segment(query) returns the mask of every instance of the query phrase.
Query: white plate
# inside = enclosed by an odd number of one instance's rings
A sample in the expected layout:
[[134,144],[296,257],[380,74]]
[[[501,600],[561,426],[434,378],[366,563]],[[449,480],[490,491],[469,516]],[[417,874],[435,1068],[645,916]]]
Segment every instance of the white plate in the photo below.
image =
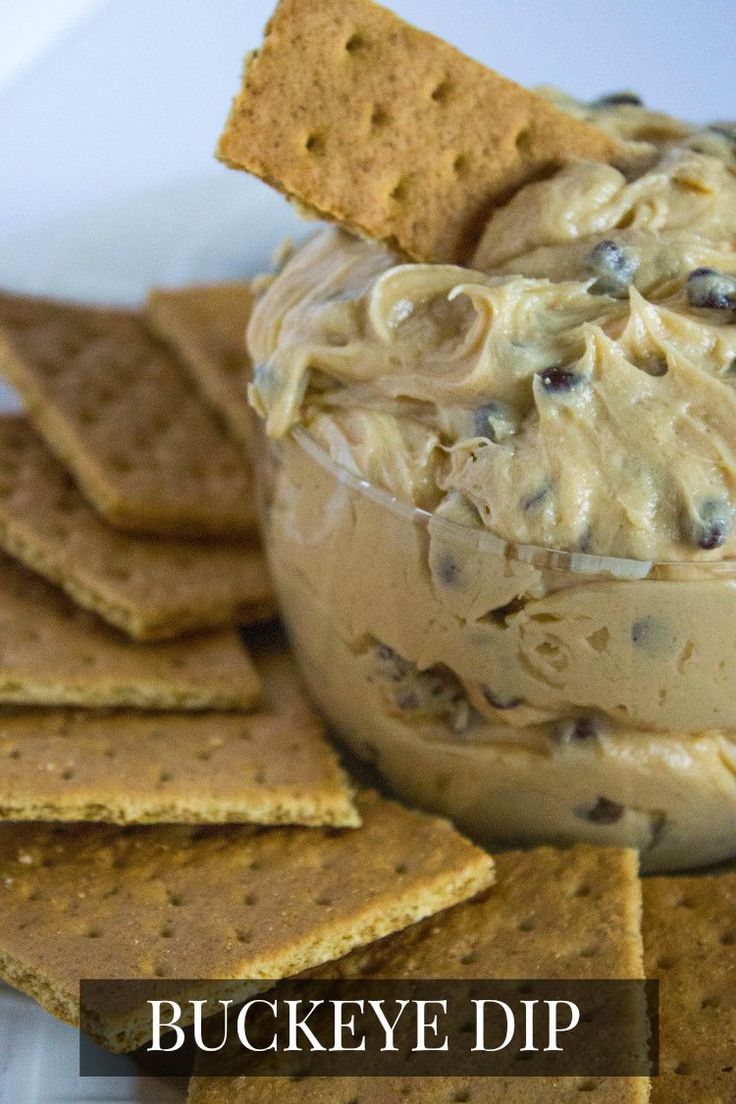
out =
[[[127,199],[112,208],[103,208],[46,226],[0,244],[0,286],[26,292],[117,303],[139,302],[151,285],[207,281],[253,275],[266,269],[275,246],[286,236],[301,236],[306,230],[281,198],[249,177],[233,174],[189,183]],[[28,998],[0,984],[0,1104],[183,1104],[187,1090],[181,1081],[146,1078],[79,1078],[77,1032],[53,1019]],[[0,410],[16,405],[8,389],[0,386]]]

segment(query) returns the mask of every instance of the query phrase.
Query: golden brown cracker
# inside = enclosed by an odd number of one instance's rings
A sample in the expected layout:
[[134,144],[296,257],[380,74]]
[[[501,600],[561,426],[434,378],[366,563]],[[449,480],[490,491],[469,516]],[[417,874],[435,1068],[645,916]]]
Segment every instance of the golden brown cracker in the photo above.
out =
[[221,417],[235,440],[247,447],[251,434],[251,418],[246,397],[250,361],[245,350],[245,331],[253,300],[250,284],[245,281],[233,281],[221,284],[193,286],[176,289],[152,289],[146,304],[149,321],[158,335],[175,349],[208,403]]
[[116,527],[137,532],[187,536],[243,536],[256,525],[252,484],[244,459],[200,398],[174,354],[149,333],[142,314],[0,293],[0,371],[20,393],[34,426],[74,476],[86,497],[103,517]]
[[643,917],[646,973],[660,981],[660,1075],[652,1081],[652,1104],[732,1104],[736,1091],[736,998],[736,872],[698,877],[655,877],[643,881],[644,910]]
[[284,652],[260,656],[257,666],[265,688],[262,706],[253,713],[161,713],[24,709],[0,712],[0,818],[13,820],[98,821],[116,823],[245,823],[355,826],[358,822],[346,780],[324,735],[323,726],[309,706],[289,655]]
[[118,532],[104,524],[87,504],[65,471],[43,446],[22,417],[0,417],[0,547],[63,589],[80,605],[94,611],[114,626],[141,640],[162,640],[195,630],[263,618],[273,612],[272,593],[262,552],[253,544],[220,541],[200,542],[138,537]]
[[92,614],[75,605],[64,593],[0,554],[0,704],[97,708],[123,707],[159,710],[248,710],[259,695],[259,678],[246,650],[234,630],[219,630],[171,642],[152,644],[136,644]]
[[369,0],[281,0],[266,30],[262,46],[247,61],[243,80],[218,147],[218,157],[230,166],[253,173],[315,213],[400,250],[412,260],[461,263],[467,260],[491,210],[525,183],[550,174],[569,158],[616,159],[621,149],[609,135],[560,111],[539,95],[518,86],[431,35],[418,30]]
[[[196,829],[181,826],[123,829],[87,825],[71,827],[23,824],[0,826],[0,901],[3,919],[0,935],[0,976],[37,999],[48,1011],[70,1022],[78,1021],[79,979],[140,977],[272,979],[292,975],[343,954],[468,897],[493,881],[491,858],[465,840],[445,821],[410,811],[369,792],[356,801],[363,822],[359,829],[277,828],[266,830],[246,826]],[[131,1049],[147,1039],[147,1006],[122,1007],[110,992],[113,1008],[99,1008],[99,1040],[112,1049]]]
[[[317,971],[317,976],[399,978],[638,978],[643,976],[640,924],[641,898],[636,856],[630,851],[579,846],[565,852],[546,848],[497,855],[497,884],[482,896],[371,945]],[[422,1104],[451,1104],[455,1101],[513,1104],[575,1104],[589,1098],[607,1104],[645,1104],[649,1086],[646,1078],[547,1078],[543,1077],[447,1078],[308,1078],[299,1080],[260,1078],[193,1078],[187,1104],[344,1104],[358,1099],[363,1104],[380,1104],[393,1099]]]

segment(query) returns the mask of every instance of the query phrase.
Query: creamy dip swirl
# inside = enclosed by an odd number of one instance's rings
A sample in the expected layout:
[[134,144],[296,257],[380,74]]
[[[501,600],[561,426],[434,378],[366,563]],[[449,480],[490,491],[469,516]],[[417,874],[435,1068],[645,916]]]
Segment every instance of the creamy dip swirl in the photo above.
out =
[[630,180],[612,166],[574,160],[549,180],[528,185],[490,218],[471,266],[402,264],[378,246],[333,229],[321,231],[292,257],[259,297],[247,337],[257,368],[249,396],[274,437],[301,423],[336,462],[417,506],[495,533],[508,541],[589,553],[661,560],[720,559],[736,555],[736,134],[727,124],[696,130],[620,98],[586,107],[565,99],[563,105],[625,138],[652,143],[647,167]]

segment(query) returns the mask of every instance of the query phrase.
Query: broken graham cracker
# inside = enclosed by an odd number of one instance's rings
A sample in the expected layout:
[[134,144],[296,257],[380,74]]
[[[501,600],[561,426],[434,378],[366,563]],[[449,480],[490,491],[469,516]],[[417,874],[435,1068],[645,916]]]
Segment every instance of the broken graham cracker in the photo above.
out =
[[609,135],[560,111],[538,94],[526,90],[368,0],[281,0],[267,28],[262,46],[246,61],[242,89],[235,99],[216,154],[226,165],[253,173],[312,212],[386,244],[418,262],[466,262],[492,209],[524,184],[550,174],[571,157],[610,161],[621,160],[621,148]]
[[138,640],[162,640],[200,629],[261,619],[273,613],[273,598],[263,555],[255,545],[236,542],[195,542],[137,537],[118,532],[105,525],[89,507],[65,471],[38,440],[23,417],[0,417],[0,547],[66,591],[74,600]]
[[219,630],[171,642],[155,644],[135,644],[92,614],[75,605],[64,593],[0,554],[0,704],[184,710],[227,710],[251,708],[259,696],[260,680],[245,648],[235,630]]
[[106,520],[119,528],[136,532],[187,536],[242,536],[252,530],[256,522],[251,479],[243,457],[201,399],[174,354],[149,333],[142,314],[0,293],[0,371],[21,395],[31,421],[76,480],[87,499]]
[[[0,826],[0,975],[65,1021],[78,1022],[80,978],[166,978],[277,979],[315,966],[463,900],[492,883],[492,858],[459,835],[448,822],[409,810],[370,792],[356,800],[363,825],[358,829],[276,828],[265,830],[246,826],[194,829],[181,826],[124,829],[17,824]],[[99,1027],[95,1039],[111,1050],[131,1050],[147,1040],[148,1009],[144,1000],[129,1007],[110,989],[110,1007],[94,1009]]]
[[159,713],[28,709],[0,714],[0,818],[12,820],[99,821],[117,823],[245,823],[356,826],[359,822],[347,781],[325,736],[323,726],[308,704],[290,656],[284,651],[258,657],[258,669],[264,688],[262,705],[254,713]]
[[659,1076],[652,1079],[652,1104],[732,1104],[736,1090],[736,1060],[734,1054],[736,1030],[736,872],[717,875],[649,878],[643,881],[644,910],[643,917],[646,973],[660,981],[660,1047]]
[[245,332],[253,301],[250,284],[244,281],[233,281],[221,284],[193,286],[176,289],[153,289],[148,296],[146,307],[150,325],[178,354],[207,402],[221,417],[234,439],[247,447],[251,434],[251,417],[246,398],[249,362],[245,346]]
[[[635,852],[582,845],[566,851],[547,848],[498,854],[496,858],[497,883],[486,894],[353,953],[314,972],[317,977],[371,978],[630,979],[643,977],[640,924],[641,894]],[[587,1098],[608,1104],[644,1104],[648,1097],[648,1078],[517,1077],[360,1078],[193,1078],[187,1104],[346,1104],[359,1099],[360,1104],[379,1104],[396,1099],[420,1104],[451,1104],[455,1101],[513,1104],[576,1104]]]

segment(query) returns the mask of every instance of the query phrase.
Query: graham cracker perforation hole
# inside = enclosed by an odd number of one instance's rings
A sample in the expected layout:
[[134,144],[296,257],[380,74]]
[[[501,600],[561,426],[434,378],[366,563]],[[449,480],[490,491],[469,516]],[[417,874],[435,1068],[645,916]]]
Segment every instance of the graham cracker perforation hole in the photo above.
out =
[[452,163],[452,169],[456,176],[463,177],[467,175],[469,168],[469,161],[466,155],[460,154],[455,157]]
[[674,966],[675,962],[673,958],[666,956],[661,956],[656,961],[656,968],[659,970],[666,971],[670,969]]
[[471,1100],[471,1095],[469,1090],[457,1090],[450,1099],[455,1104],[468,1104]]
[[310,133],[305,140],[305,148],[309,153],[316,154],[322,152],[324,149],[324,139],[319,133]]
[[720,1000],[716,997],[706,997],[702,999],[700,1004],[701,1010],[714,1010],[720,1008]]
[[674,1068],[673,1072],[677,1075],[685,1076],[689,1075],[690,1071],[690,1066],[684,1062],[679,1062]]
[[533,917],[529,917],[518,923],[518,930],[523,933],[529,933],[535,931],[537,926],[536,921]]
[[588,1093],[596,1091],[598,1086],[596,1082],[592,1081],[583,1081],[578,1087],[578,1091]]
[[173,907],[182,907],[184,904],[184,900],[181,894],[169,891],[167,891],[167,897],[169,905]]
[[532,140],[532,131],[530,127],[523,127],[516,135],[514,141],[516,148],[522,153],[527,153],[531,150]]
[[720,942],[722,946],[734,946],[736,943],[736,933],[729,930],[722,934],[720,938]]
[[321,895],[316,898],[316,903],[319,907],[323,907],[328,908],[332,906],[333,902],[331,897],[327,895]]
[[389,119],[388,114],[383,107],[379,105],[375,105],[372,112],[370,121],[372,127],[377,128],[386,125]]
[[366,47],[367,43],[366,39],[361,33],[356,31],[350,35],[345,44],[345,49],[347,53],[354,55]]
[[405,875],[408,871],[408,864],[404,862],[399,862],[394,866],[394,871],[396,875],[401,876]]
[[431,93],[431,99],[437,103],[443,103],[447,101],[452,89],[452,85],[450,81],[446,79],[442,79],[434,88]]
[[389,193],[389,198],[394,201],[400,203],[405,201],[408,197],[408,183],[407,179],[402,177],[394,186]]

